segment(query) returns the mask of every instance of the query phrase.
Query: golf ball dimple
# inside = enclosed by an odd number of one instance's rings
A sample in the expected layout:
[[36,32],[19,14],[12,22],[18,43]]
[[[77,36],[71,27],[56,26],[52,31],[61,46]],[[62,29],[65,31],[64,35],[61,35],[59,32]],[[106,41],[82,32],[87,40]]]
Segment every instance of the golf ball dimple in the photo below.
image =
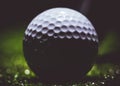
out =
[[42,29],[42,25],[39,25],[36,30],[38,32],[40,32]]
[[42,37],[42,33],[40,32],[38,32],[36,36],[37,39],[40,39]]
[[67,32],[66,34],[66,38],[71,39],[72,37],[72,33],[71,32]]
[[[92,25],[87,18],[78,12],[70,9],[64,8],[62,9],[66,10],[66,12],[62,10],[60,9],[62,8],[53,8],[55,9],[47,10],[47,11],[42,13],[35,18],[33,20],[29,25],[27,29],[29,29],[30,30],[29,33],[26,29],[25,34],[25,35],[32,36],[30,35],[35,36],[31,33],[31,28],[33,32],[35,29],[38,32],[42,32],[42,34],[48,34],[46,33],[50,30],[52,30],[56,33],[57,33],[66,32],[64,33],[71,31],[69,32],[74,33],[76,30],[79,34],[79,38],[84,39],[90,40],[89,39],[90,35],[92,35],[90,36],[94,38],[92,38],[90,39],[93,39],[92,41],[96,41],[97,43],[97,39],[95,39],[94,36],[96,37],[96,33],[95,30]],[[57,36],[60,37],[61,39],[61,36]],[[75,37],[73,36],[72,36],[73,38]],[[64,17],[63,15],[64,13]],[[67,38],[66,36],[65,38]],[[60,11],[57,11],[58,10]],[[47,13],[49,14],[46,14]],[[69,13],[71,14],[68,14]]]
[[79,12],[69,8],[52,8],[41,13],[32,20],[28,26],[25,32],[25,34],[23,42],[23,49],[26,60],[31,69],[40,77],[40,81],[44,83],[64,83],[73,81],[74,82],[78,82],[90,69],[91,68],[98,50],[98,37],[96,32],[95,29],[90,21],[83,15]]
[[68,27],[66,25],[62,25],[61,28],[62,33],[63,32],[67,32],[68,31]]
[[51,24],[48,25],[49,29],[53,30],[55,27],[55,25],[51,23]]
[[54,30],[55,33],[60,33],[60,29],[62,28],[59,27],[55,27]]

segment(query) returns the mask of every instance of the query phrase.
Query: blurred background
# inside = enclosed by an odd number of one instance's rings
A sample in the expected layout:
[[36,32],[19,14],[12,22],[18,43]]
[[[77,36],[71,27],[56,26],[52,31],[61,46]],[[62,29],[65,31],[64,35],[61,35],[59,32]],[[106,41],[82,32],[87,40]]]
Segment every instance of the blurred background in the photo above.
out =
[[[28,86],[29,83],[36,83],[35,80],[31,80],[31,77],[35,77],[35,75],[29,68],[24,58],[22,48],[22,42],[24,34],[24,32],[31,20],[40,13],[44,11],[45,10],[55,7],[68,7],[79,11],[82,13],[91,21],[95,28],[98,34],[99,38],[99,50],[96,62],[92,69],[88,74],[88,76],[91,76],[104,77],[101,82],[101,84],[103,80],[105,83],[108,83],[104,80],[107,76],[108,79],[110,76],[110,80],[114,77],[120,75],[120,33],[120,23],[120,9],[119,11],[120,5],[119,0],[1,0],[0,3],[0,85],[6,84],[6,86],[20,86],[17,84],[21,84],[19,85],[22,86],[21,83],[28,83],[24,86]],[[112,85],[113,84],[117,84],[114,86],[119,86],[120,84],[120,83],[114,81],[117,79],[113,79]],[[112,86],[111,83],[107,86]],[[36,86],[38,85],[34,85],[32,86]],[[96,86],[98,85],[94,85],[92,86]],[[15,82],[15,84],[12,83]]]

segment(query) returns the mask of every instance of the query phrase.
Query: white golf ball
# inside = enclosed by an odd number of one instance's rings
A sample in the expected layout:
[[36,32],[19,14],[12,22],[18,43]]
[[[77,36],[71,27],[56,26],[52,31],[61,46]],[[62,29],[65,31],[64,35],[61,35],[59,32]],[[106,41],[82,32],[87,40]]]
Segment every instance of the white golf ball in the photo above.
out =
[[79,12],[72,9],[66,8],[54,8],[45,11],[41,13],[31,21],[31,22],[28,26],[25,32],[25,36],[23,42],[23,48],[25,57],[28,64],[33,71],[40,77],[40,81],[44,83],[59,83],[74,82],[78,82],[90,69],[91,68],[98,50],[98,37],[94,27],[93,26],[89,20],[83,15]]
[[42,39],[41,41],[45,39],[44,36],[45,35],[47,35],[49,37],[58,38],[62,38],[60,39],[66,38],[71,39],[69,38],[88,40],[94,41],[98,42],[98,39],[95,29],[91,23],[85,16],[78,12],[74,10],[67,8],[52,8],[54,9],[50,9],[46,11],[45,11],[37,16],[37,17],[34,18],[28,26],[25,32],[25,33],[26,36],[30,36],[34,38],[41,39]]

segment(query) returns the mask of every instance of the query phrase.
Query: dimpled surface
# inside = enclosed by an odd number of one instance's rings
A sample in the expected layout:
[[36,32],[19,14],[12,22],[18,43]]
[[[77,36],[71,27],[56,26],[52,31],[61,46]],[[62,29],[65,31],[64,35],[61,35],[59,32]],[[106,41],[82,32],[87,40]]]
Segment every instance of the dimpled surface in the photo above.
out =
[[54,8],[43,12],[33,19],[29,25],[28,26],[25,32],[25,36],[23,42],[23,48],[25,57],[30,67],[40,78],[41,82],[46,83],[57,83],[72,82],[76,82],[80,80],[90,69],[93,62],[94,62],[94,58],[97,53],[98,45],[98,37],[96,32],[95,29],[91,23],[85,16],[78,12],[74,10],[67,8]]
[[42,35],[47,35],[48,37],[57,38],[63,39],[64,38],[71,39],[69,38],[79,39],[86,40],[84,39],[88,40],[98,42],[98,38],[95,30],[93,26],[87,18],[80,13],[74,10],[73,10],[66,8],[53,8],[55,9],[51,9],[44,12],[40,14],[32,20],[32,21],[27,28],[25,32],[25,35],[30,36],[36,39],[41,39],[42,42],[42,38],[44,41],[44,36]]

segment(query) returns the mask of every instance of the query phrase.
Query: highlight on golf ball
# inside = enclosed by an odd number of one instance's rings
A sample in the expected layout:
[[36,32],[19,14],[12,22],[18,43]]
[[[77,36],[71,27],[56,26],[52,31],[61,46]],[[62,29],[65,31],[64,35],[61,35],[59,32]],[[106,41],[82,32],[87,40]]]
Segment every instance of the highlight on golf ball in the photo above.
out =
[[98,50],[98,37],[96,32],[95,29],[91,23],[84,15],[79,12],[69,8],[65,8],[60,7],[56,8],[49,9],[41,13],[32,20],[28,26],[25,32],[23,43],[23,47],[24,55],[29,66],[40,79],[41,83],[58,83],[75,82],[79,82],[86,74],[91,68],[95,60]]

